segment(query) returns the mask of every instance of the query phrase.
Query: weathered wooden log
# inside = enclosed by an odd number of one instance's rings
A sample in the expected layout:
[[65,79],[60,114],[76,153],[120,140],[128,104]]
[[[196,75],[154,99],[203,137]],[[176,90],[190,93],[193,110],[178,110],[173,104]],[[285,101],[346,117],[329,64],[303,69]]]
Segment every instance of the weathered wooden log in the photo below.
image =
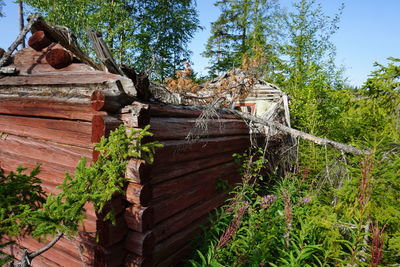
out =
[[154,249],[154,252],[151,259],[154,266],[158,266],[156,265],[169,257],[167,256],[173,255],[177,251],[181,249],[187,245],[189,245],[193,238],[200,230],[200,226],[208,222],[207,218],[203,218],[193,223],[189,226],[185,227],[183,231],[178,232],[162,242],[157,244]]
[[204,138],[199,140],[189,141],[185,140],[163,141],[159,142],[164,146],[157,149],[155,156],[155,164],[164,163],[162,164],[191,161],[197,159],[206,158],[219,153],[223,153],[228,151],[241,150],[250,146],[250,141],[248,135],[242,135],[240,136],[235,136],[211,138]]
[[98,244],[104,247],[108,247],[123,241],[124,240],[126,233],[127,235],[128,229],[123,215],[115,217],[116,222],[114,226],[111,221],[103,221],[102,219],[98,219],[97,224]]
[[128,253],[128,254],[125,259],[124,263],[124,267],[148,267],[152,266],[150,257],[147,257],[139,256],[133,253]]
[[186,261],[187,263],[186,257],[190,255],[193,252],[194,248],[193,244],[189,243],[185,245],[180,249],[170,255],[166,258],[157,263],[157,267],[162,267],[179,266],[184,265]]
[[31,117],[12,116],[0,115],[0,126],[1,132],[21,136],[46,140],[58,143],[90,148],[92,148],[91,138],[92,136],[92,128],[91,123],[87,122],[55,119],[47,119]]
[[127,201],[133,204],[140,205],[145,207],[149,204],[152,199],[152,190],[150,186],[148,185],[142,185],[134,183],[128,183],[128,185],[125,192],[127,196],[125,196]]
[[86,157],[89,163],[91,160],[93,150],[85,148],[62,145],[54,143],[25,138],[12,135],[8,135],[4,138],[0,138],[0,146],[3,151],[10,154],[23,156],[32,159],[34,159],[40,162],[53,164],[70,169],[75,167],[82,157]]
[[13,52],[24,39],[26,34],[30,30],[34,23],[36,23],[39,19],[40,15],[39,14],[35,14],[31,17],[30,17],[29,21],[27,24],[20,33],[17,38],[11,45],[8,49],[3,55],[0,59],[0,67],[4,66],[11,56],[11,55]]
[[61,69],[66,67],[72,64],[73,58],[71,54],[69,52],[62,48],[52,48],[46,55],[46,60],[50,66],[51,66],[56,69]]
[[40,17],[35,22],[32,26],[33,31],[41,30],[45,32],[48,37],[60,43],[64,47],[70,51],[83,62],[89,65],[98,70],[102,70],[101,66],[88,57],[80,48],[75,39],[73,35],[68,29],[64,27],[60,27],[49,25],[44,19]]
[[[41,163],[37,160],[28,158],[14,154],[7,153],[1,149],[0,152],[0,168],[7,172],[15,171],[20,164],[28,170],[24,173],[28,173],[35,167]],[[66,172],[72,173],[74,168],[67,169],[62,166],[52,164],[48,164],[44,163],[40,167],[41,172],[37,175],[42,181],[43,184],[46,183],[50,186],[54,187],[61,184],[65,176]],[[52,193],[59,192],[59,191],[52,190]]]
[[92,93],[91,98],[92,108],[97,111],[107,111],[113,113],[115,113],[119,111],[123,107],[127,104],[132,102],[132,99],[129,97],[124,93],[120,91],[103,91],[97,90]]
[[[26,251],[26,249],[20,246],[16,243],[9,245],[2,248],[2,252],[12,256],[15,259],[21,259],[24,254]],[[50,260],[42,255],[36,257],[32,262],[33,265],[47,267],[57,266],[57,263]],[[0,240],[1,244],[11,241],[11,239],[5,238],[1,239]],[[13,260],[14,266],[15,265],[19,263],[17,260]]]
[[240,135],[245,135],[249,133],[249,129],[245,122],[241,120],[223,119],[225,120],[203,120],[202,122],[203,126],[197,126],[196,123],[197,123],[196,119],[186,118],[167,118],[151,117],[151,128],[155,138],[158,140],[179,139],[203,137],[225,136]]
[[74,120],[91,121],[94,115],[106,115],[106,112],[97,112],[92,110],[89,100],[81,99],[65,99],[49,97],[37,97],[0,95],[0,113],[5,114],[30,116],[37,117],[62,118]]
[[[200,107],[190,106],[183,106],[167,104],[160,104],[152,103],[149,107],[149,111],[152,117],[176,117],[193,118],[197,118],[201,115],[205,108]],[[218,113],[218,118],[209,118],[212,119],[238,119],[237,115],[234,115],[229,112],[223,111],[222,113]]]
[[40,51],[45,48],[49,46],[52,42],[49,38],[47,38],[44,31],[38,31],[34,33],[31,36],[28,41],[28,45],[32,48],[37,51]]
[[137,159],[130,159],[127,165],[125,174],[125,178],[130,182],[141,184],[145,184],[149,182],[151,178],[151,174],[152,166],[148,164],[143,160]]
[[229,195],[225,192],[221,192],[216,194],[208,199],[201,201],[190,207],[174,215],[162,222],[156,225],[152,230],[155,237],[155,242],[158,243],[162,241],[172,235],[178,232],[183,230],[197,220],[204,216],[208,216],[208,213],[218,207],[223,205]]
[[192,188],[188,191],[180,194],[175,197],[154,203],[153,207],[154,217],[154,223],[156,224],[169,217],[185,209],[198,202],[206,199],[213,195],[216,191],[215,184],[206,183]]
[[115,114],[117,118],[123,121],[125,126],[133,128],[142,128],[150,123],[150,115],[148,111],[148,104],[144,104],[136,101],[121,109],[119,114]]
[[152,233],[152,232],[149,231],[145,233],[141,233],[133,231],[129,231],[125,238],[124,244],[126,249],[140,256],[146,256],[152,253],[155,245],[154,241],[154,237]]
[[142,233],[145,232],[153,227],[153,211],[152,207],[144,207],[136,205],[132,205],[126,209],[124,214],[127,225],[131,230]]
[[[42,254],[43,257],[53,262],[59,263],[62,262],[66,266],[70,266],[75,267],[82,266],[82,264],[81,260],[79,256],[77,257],[65,252],[57,248],[54,248],[49,250]],[[18,240],[18,244],[23,247],[29,250],[30,251],[34,251],[38,250],[47,244],[45,242],[41,243],[34,239],[29,237],[25,237]],[[33,261],[33,265],[35,265],[35,263],[36,257]]]
[[151,179],[142,179],[147,177],[142,173],[138,173],[140,174],[133,176],[137,179],[131,179],[133,182],[142,183],[150,182],[151,184],[155,184],[180,176],[198,171],[204,169],[228,162],[233,160],[232,153],[240,153],[244,151],[244,149],[240,150],[229,151],[209,156],[210,157],[184,162],[180,162],[177,164],[162,164],[162,163],[151,166]]
[[127,253],[128,252],[125,248],[123,242],[117,244],[110,247],[99,249],[96,251],[99,253],[96,253],[91,264],[86,265],[88,266],[123,266],[124,261]]
[[154,185],[152,189],[152,199],[155,201],[159,201],[162,199],[168,198],[172,196],[179,195],[178,193],[188,191],[192,188],[199,185],[203,185],[209,183],[216,184],[219,179],[229,181],[232,177],[236,177],[240,176],[238,169],[240,166],[233,162],[230,162],[219,165],[205,169],[169,180],[165,182]]
[[260,118],[247,113],[243,113],[235,110],[229,110],[233,113],[236,114],[244,119],[252,121],[266,126],[271,127],[288,134],[295,138],[301,138],[315,143],[321,145],[327,145],[333,147],[337,149],[345,152],[360,155],[364,155],[369,154],[372,152],[364,150],[361,150],[352,146],[340,143],[324,138],[317,137],[313,135],[291,128],[277,122],[273,121],[264,120]]
[[99,116],[95,115],[97,116],[93,116],[92,123],[92,137],[91,141],[95,143],[100,141],[101,137],[107,137],[111,131],[112,131],[119,127],[122,123],[123,122],[114,117],[110,116]]
[[102,38],[101,33],[95,31],[89,28],[88,33],[93,45],[93,47],[98,58],[103,65],[105,69],[112,73],[118,74],[122,76],[126,75],[125,74],[115,62],[110,51],[109,50],[106,44]]

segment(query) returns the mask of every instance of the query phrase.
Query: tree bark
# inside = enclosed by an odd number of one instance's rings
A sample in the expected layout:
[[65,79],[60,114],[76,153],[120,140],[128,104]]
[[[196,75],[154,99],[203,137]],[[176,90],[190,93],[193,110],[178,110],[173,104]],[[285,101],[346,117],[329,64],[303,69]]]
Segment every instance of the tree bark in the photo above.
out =
[[[24,28],[24,17],[23,6],[23,2],[24,1],[20,0],[18,2],[19,19],[19,24],[20,32],[22,32]],[[23,49],[24,48],[26,47],[25,42],[25,36],[24,36],[21,44]]]

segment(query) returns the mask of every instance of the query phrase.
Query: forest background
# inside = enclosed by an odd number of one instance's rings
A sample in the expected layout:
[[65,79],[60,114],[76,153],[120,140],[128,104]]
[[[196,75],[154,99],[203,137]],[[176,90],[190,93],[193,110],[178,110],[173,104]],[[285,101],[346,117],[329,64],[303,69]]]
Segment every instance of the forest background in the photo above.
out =
[[[209,59],[209,77],[192,76],[194,80],[199,82],[234,68],[242,68],[260,78],[279,85],[291,98],[290,108],[293,128],[369,150],[370,154],[364,157],[350,155],[328,148],[300,141],[289,173],[282,177],[273,172],[267,177],[258,175],[265,161],[262,155],[241,157],[243,161],[243,184],[236,189],[236,196],[225,209],[218,213],[196,256],[191,261],[193,265],[219,266],[223,265],[254,266],[265,265],[308,266],[363,266],[394,265],[400,263],[400,133],[399,59],[394,55],[384,64],[375,64],[369,78],[359,87],[349,86],[341,66],[337,66],[333,36],[338,31],[344,6],[338,4],[336,12],[327,15],[317,0],[296,0],[289,9],[282,8],[280,0],[219,0],[214,2],[220,13],[214,22],[203,55]],[[195,32],[201,28],[195,2],[190,0],[92,1],[87,0],[65,1],[27,0],[23,2],[46,15],[48,22],[67,26],[73,30],[88,53],[92,53],[85,31],[89,27],[101,32],[119,63],[132,64],[139,70],[151,68],[152,79],[162,82],[168,77],[173,77],[190,55],[188,45]],[[265,181],[257,184],[250,183],[255,177]]]

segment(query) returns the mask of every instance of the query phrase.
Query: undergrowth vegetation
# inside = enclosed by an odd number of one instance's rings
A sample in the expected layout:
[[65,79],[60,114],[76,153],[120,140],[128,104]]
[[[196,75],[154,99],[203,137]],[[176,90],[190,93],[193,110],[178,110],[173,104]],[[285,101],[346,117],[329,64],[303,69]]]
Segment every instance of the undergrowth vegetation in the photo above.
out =
[[[85,217],[85,203],[91,203],[98,214],[104,215],[103,220],[110,220],[114,223],[115,219],[112,208],[105,208],[107,203],[117,194],[123,192],[126,181],[124,174],[129,157],[140,158],[152,164],[155,148],[162,146],[157,142],[142,143],[143,138],[153,135],[148,131],[149,126],[138,130],[131,129],[127,136],[125,127],[122,125],[110,134],[108,138],[102,137],[100,141],[95,148],[99,153],[97,161],[89,164],[85,157],[80,160],[73,175],[66,173],[63,183],[58,187],[62,191],[58,194],[50,194],[46,197],[45,193],[42,189],[40,179],[36,177],[40,172],[40,164],[26,175],[24,167],[18,167],[17,172],[11,172],[7,175],[0,169],[0,229],[0,238],[13,237],[19,237],[29,234],[33,237],[40,239],[58,235],[52,240],[56,241],[64,235],[71,236],[76,234]],[[0,251],[0,266],[13,259]],[[34,256],[34,252],[28,255],[27,263],[20,266],[30,266],[30,262]],[[0,243],[0,248],[13,244],[13,242]],[[27,260],[23,258],[21,262]]]
[[[232,199],[212,216],[212,225],[204,231],[195,255],[189,261],[192,266],[397,266],[400,262],[400,119],[399,115],[400,101],[399,85],[400,69],[396,64],[399,60],[394,59],[386,66],[376,64],[377,70],[373,72],[363,88],[358,90],[326,90],[322,96],[313,102],[319,105],[298,105],[302,101],[301,94],[295,105],[291,107],[294,114],[303,114],[294,117],[294,127],[298,126],[307,131],[370,150],[371,154],[363,156],[346,155],[338,151],[299,140],[296,158],[292,163],[292,170],[283,177],[277,177],[272,171],[268,176],[262,175],[262,168],[265,163],[263,152],[257,151],[241,157],[243,182],[234,189]],[[318,118],[306,116],[304,114],[317,114]],[[259,181],[266,178],[267,182]]]

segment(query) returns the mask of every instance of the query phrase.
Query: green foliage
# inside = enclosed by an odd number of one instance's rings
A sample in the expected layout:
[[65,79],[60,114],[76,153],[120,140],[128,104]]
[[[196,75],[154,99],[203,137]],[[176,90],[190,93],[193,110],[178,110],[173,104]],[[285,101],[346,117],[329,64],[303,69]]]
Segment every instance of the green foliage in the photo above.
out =
[[[102,137],[100,143],[96,145],[96,150],[100,153],[97,161],[92,163],[88,167],[85,158],[80,161],[73,177],[67,174],[63,183],[59,187],[63,191],[55,196],[51,194],[48,197],[42,208],[33,213],[33,217],[35,228],[32,233],[33,237],[38,237],[48,235],[53,235],[58,232],[62,232],[68,234],[75,234],[84,217],[84,207],[85,203],[93,203],[96,212],[101,213],[106,205],[112,198],[115,193],[122,193],[125,182],[124,173],[127,163],[127,159],[131,157],[145,159],[148,163],[152,163],[155,149],[160,146],[158,143],[148,143],[142,144],[142,139],[152,134],[148,132],[149,126],[141,130],[132,130],[127,137],[125,133],[125,127],[121,126],[112,132],[108,138]],[[108,211],[104,219],[113,219],[112,211]]]
[[188,60],[190,53],[187,46],[196,31],[200,28],[194,0],[156,0],[138,0],[132,1],[114,0],[110,1],[92,0],[59,1],[51,0],[26,0],[25,2],[36,10],[45,14],[50,23],[69,27],[79,39],[85,50],[93,53],[86,31],[90,28],[101,32],[115,59],[122,64],[132,64],[140,70],[148,69],[154,62],[154,78],[162,80],[166,77],[173,76],[178,66],[184,61]]
[[240,67],[244,56],[251,58],[267,59],[259,70],[263,72],[271,72],[274,66],[276,57],[275,45],[271,45],[277,40],[277,29],[279,26],[280,11],[278,1],[256,0],[246,0],[236,1],[230,0],[228,1],[216,1],[215,5],[221,9],[221,13],[217,20],[212,23],[211,35],[207,43],[205,52],[203,54],[210,59],[211,64],[210,71],[211,75],[215,75],[222,71],[226,71]]
[[[26,169],[20,166],[17,168],[16,172],[11,172],[6,176],[0,168],[0,238],[5,234],[14,237],[28,233],[33,230],[30,220],[32,212],[38,210],[45,201],[45,195],[40,185],[40,180],[36,177],[39,172],[39,165],[31,171],[29,175],[23,173]],[[0,266],[6,263],[12,258],[0,251]],[[5,247],[13,243],[14,242],[8,242],[0,244],[0,248]]]
[[99,152],[98,160],[88,165],[85,157],[78,164],[74,175],[67,174],[62,184],[58,188],[63,191],[57,195],[49,194],[46,200],[40,185],[40,181],[36,176],[39,172],[39,165],[28,176],[22,173],[25,169],[19,167],[16,173],[12,172],[6,177],[0,170],[0,192],[2,196],[0,200],[0,235],[18,236],[27,231],[34,237],[41,238],[61,232],[71,236],[76,233],[85,216],[85,203],[92,203],[96,212],[104,215],[104,220],[110,219],[114,220],[112,210],[105,210],[105,206],[116,193],[122,193],[126,180],[123,175],[129,158],[140,158],[149,163],[153,163],[155,148],[162,146],[156,142],[142,143],[143,138],[153,135],[148,131],[149,126],[139,130],[131,129],[129,135],[126,135],[126,128],[122,125],[110,134],[108,138],[103,137],[95,149]]
[[[336,106],[336,111],[331,113],[334,118],[327,123],[316,120],[319,132],[337,140],[348,142],[366,148],[371,148],[372,154],[364,159],[357,156],[349,156],[334,150],[301,141],[299,145],[296,171],[281,179],[275,178],[275,184],[260,183],[250,187],[245,183],[233,192],[241,192],[240,199],[248,201],[249,205],[239,227],[225,246],[218,246],[220,238],[235,218],[231,204],[216,213],[211,226],[203,236],[205,241],[191,261],[193,266],[290,266],[381,266],[390,266],[400,263],[400,196],[400,166],[399,121],[399,73],[398,60],[393,60],[386,66],[376,64],[376,69],[361,90],[348,90],[326,91],[325,97],[331,98],[325,113]],[[245,169],[252,164],[244,164]]]

